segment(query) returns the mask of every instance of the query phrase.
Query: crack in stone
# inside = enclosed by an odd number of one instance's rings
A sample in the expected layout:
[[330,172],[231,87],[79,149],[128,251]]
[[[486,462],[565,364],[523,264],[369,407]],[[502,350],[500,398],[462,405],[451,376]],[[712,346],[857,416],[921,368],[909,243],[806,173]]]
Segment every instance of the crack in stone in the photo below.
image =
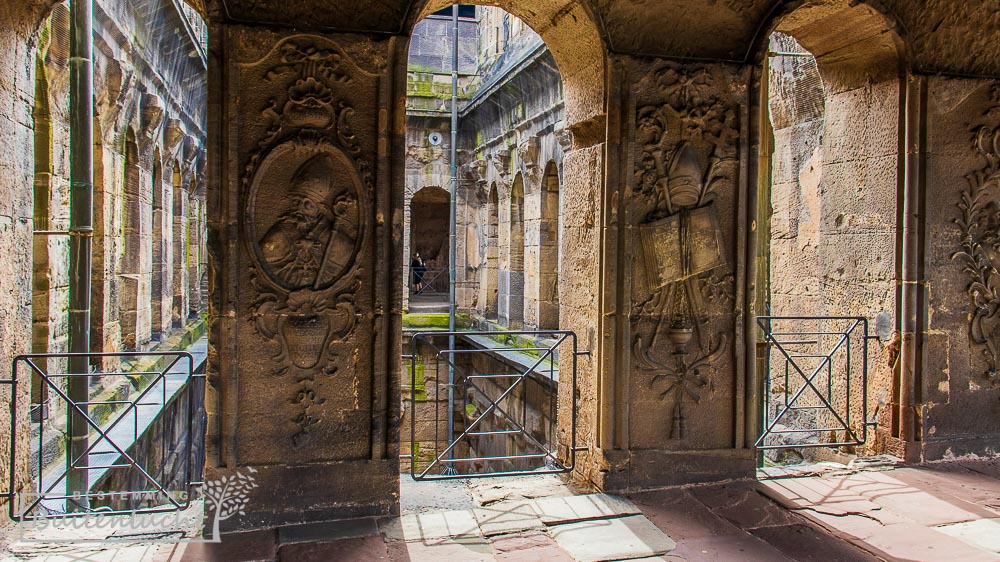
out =
[[[815,513],[839,518],[843,518],[849,516],[858,516],[869,519],[878,523],[882,526],[886,526],[882,521],[866,512],[856,511],[846,511],[834,512],[818,509],[814,506],[810,506],[808,507],[801,507],[791,508],[791,511],[811,511]],[[877,508],[870,511],[878,511],[882,508]]]

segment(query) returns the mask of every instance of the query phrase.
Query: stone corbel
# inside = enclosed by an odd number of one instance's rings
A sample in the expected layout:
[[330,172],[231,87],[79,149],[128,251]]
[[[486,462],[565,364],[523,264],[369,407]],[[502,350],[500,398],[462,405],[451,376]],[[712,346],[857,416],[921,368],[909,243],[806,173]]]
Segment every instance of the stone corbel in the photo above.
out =
[[486,160],[478,159],[469,164],[475,176],[476,181],[482,183],[486,183],[487,179],[487,175],[488,165]]
[[539,152],[539,143],[537,137],[530,137],[527,142],[523,143],[518,146],[518,154],[526,172],[533,175],[539,170],[538,160]]
[[164,134],[165,152],[174,156],[179,156],[183,148],[182,142],[185,138],[187,133],[181,120],[177,119],[168,119],[164,129]]
[[139,115],[140,121],[140,128],[147,137],[153,138],[164,119],[164,106],[162,100],[157,94],[149,93],[143,93],[140,102],[140,111]]

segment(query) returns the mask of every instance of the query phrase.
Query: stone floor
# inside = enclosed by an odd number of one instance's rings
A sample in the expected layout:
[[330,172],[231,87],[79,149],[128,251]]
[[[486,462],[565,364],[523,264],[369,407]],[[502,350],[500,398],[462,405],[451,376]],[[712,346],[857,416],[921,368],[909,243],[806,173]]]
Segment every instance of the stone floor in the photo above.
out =
[[1000,459],[904,467],[880,465],[849,467],[830,463],[805,470],[771,471],[760,480],[666,489],[620,497],[570,489],[554,476],[540,476],[427,483],[416,483],[403,476],[400,517],[314,524],[225,536],[221,544],[178,543],[139,551],[141,543],[128,546],[133,550],[61,551],[6,551],[17,559],[58,561],[81,560],[139,560],[158,562],[269,560],[274,561],[378,561],[408,562],[669,560],[676,561],[756,560],[777,561],[958,560],[1000,560]]

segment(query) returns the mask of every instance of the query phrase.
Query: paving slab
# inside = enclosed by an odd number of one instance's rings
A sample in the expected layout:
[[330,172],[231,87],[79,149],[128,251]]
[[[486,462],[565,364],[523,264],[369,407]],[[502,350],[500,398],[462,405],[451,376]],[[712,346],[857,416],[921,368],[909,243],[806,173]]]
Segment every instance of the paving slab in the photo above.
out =
[[392,562],[495,562],[491,545],[481,539],[462,539],[429,543],[419,542],[397,542],[387,543],[389,558]]
[[907,523],[913,522],[887,510],[883,510],[861,514],[832,515],[815,511],[811,508],[796,510],[796,513],[818,524],[822,527],[839,536],[846,539],[858,539],[864,541],[878,533],[888,525]]
[[589,494],[577,496],[541,498],[530,502],[541,521],[548,525],[556,525],[562,523],[640,514],[641,510],[630,501],[621,497],[604,494]]
[[937,527],[936,530],[947,535],[958,539],[972,546],[1000,555],[1000,517],[991,519],[983,519]]
[[575,491],[555,474],[543,474],[541,475],[526,475],[515,478],[486,478],[470,480],[467,484],[470,493],[476,505],[483,507],[506,501],[519,501],[550,497],[565,497],[574,495]]
[[280,547],[278,553],[278,562],[329,562],[335,560],[339,562],[371,562],[386,561],[390,560],[387,544],[378,536],[369,536],[337,540],[330,542],[318,542],[289,544]]
[[629,498],[651,522],[678,542],[727,534],[735,534],[743,532],[730,522],[714,513],[705,505],[694,498],[687,490],[675,489],[630,495]]
[[932,492],[939,497],[947,496],[977,505],[1000,515],[1000,480],[967,469],[957,464],[933,465],[897,469],[892,472],[892,476],[911,486]]
[[222,535],[220,543],[186,543],[183,550],[178,553],[182,562],[231,562],[268,561],[275,560],[277,556],[277,533],[273,530],[263,530],[237,533],[231,533]]
[[402,541],[406,542],[423,541],[432,541],[453,538],[482,538],[482,534],[472,510],[457,510],[445,512],[410,514],[396,518],[380,521],[379,526],[382,533],[388,541]]
[[551,562],[574,562],[574,559],[559,546],[552,537],[545,532],[539,531],[527,531],[525,532],[498,536],[493,538],[491,542],[497,560],[503,562],[536,562],[540,561]]
[[357,519],[304,524],[282,527],[278,530],[278,544],[288,544],[310,542],[329,542],[344,539],[378,536],[379,532],[376,518],[361,518]]
[[984,509],[974,504],[953,498],[940,499],[928,491],[909,485],[886,472],[868,472],[852,475],[844,479],[851,486],[873,502],[909,519],[921,525],[934,526],[967,521],[993,516],[993,512]]
[[852,486],[852,481],[841,478],[791,478],[757,482],[757,488],[769,497],[787,507],[807,507],[819,512],[831,515],[842,515],[871,512],[881,510],[882,506],[870,500]]
[[911,561],[939,562],[945,560],[960,560],[964,562],[997,562],[997,556],[933,529],[913,523],[904,523],[886,526],[878,533],[864,541],[893,559],[899,559]]
[[792,525],[764,527],[749,530],[751,534],[767,543],[787,556],[801,562],[878,562],[878,558],[843,540],[833,537],[805,524],[796,524]]
[[692,496],[711,510],[714,514],[723,518],[742,529],[747,529],[765,526],[787,525],[799,522],[794,516],[757,491],[752,483],[734,483],[720,486],[710,486],[691,488]]
[[795,562],[773,547],[762,541],[746,533],[737,534],[683,541],[679,542],[677,548],[670,553],[690,562],[751,561],[782,562]]
[[671,551],[677,546],[674,541],[641,515],[633,515],[619,518],[573,522],[551,527],[550,532],[557,543],[578,562],[598,562],[614,560],[624,560],[661,555]]
[[501,535],[536,529],[544,529],[545,525],[536,512],[533,504],[526,502],[503,502],[492,506],[474,509],[473,513],[484,536],[488,537],[496,535]]

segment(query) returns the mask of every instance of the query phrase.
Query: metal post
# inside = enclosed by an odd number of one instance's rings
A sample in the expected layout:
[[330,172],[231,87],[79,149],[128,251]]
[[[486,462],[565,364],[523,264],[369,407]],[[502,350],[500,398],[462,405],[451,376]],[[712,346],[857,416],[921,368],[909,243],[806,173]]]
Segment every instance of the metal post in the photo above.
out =
[[[451,134],[450,157],[450,202],[449,225],[449,332],[455,332],[456,288],[457,175],[458,99],[458,22],[459,6],[455,3],[452,7],[452,48],[451,87]],[[454,354],[449,357],[448,386],[448,438],[450,446],[454,437],[454,409],[455,401],[454,392],[455,376],[453,364]],[[455,335],[449,335],[449,349],[455,349]],[[449,463],[445,470],[454,470],[453,463]],[[453,450],[449,458],[453,458]]]
[[[73,353],[88,353],[90,346],[93,195],[93,65],[93,33],[92,28],[93,0],[73,0],[70,4],[71,15],[70,30],[71,39],[69,68],[70,76],[70,159],[69,296],[69,350]],[[88,428],[84,415],[85,405],[80,412],[69,403],[67,415],[70,442],[67,451],[67,495],[89,491],[86,451],[88,447]],[[68,380],[67,395],[73,403],[87,403],[89,390],[89,376],[71,376]],[[89,358],[85,356],[73,356],[68,359],[69,373],[89,373]],[[66,502],[69,510],[87,509],[86,499]]]

